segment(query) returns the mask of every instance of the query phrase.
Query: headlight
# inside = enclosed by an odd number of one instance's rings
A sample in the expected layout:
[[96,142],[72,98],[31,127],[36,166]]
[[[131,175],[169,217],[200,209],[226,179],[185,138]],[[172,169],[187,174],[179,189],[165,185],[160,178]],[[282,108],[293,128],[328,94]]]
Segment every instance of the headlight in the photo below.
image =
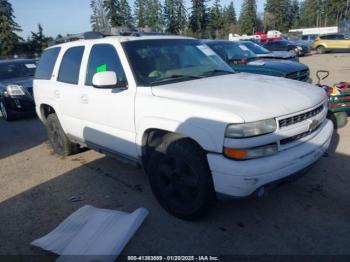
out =
[[244,138],[257,136],[266,134],[274,132],[276,130],[277,126],[275,119],[269,119],[267,120],[259,121],[255,122],[240,124],[232,124],[227,127],[225,137],[230,138]]
[[8,94],[8,95],[13,96],[21,96],[25,95],[25,91],[24,93],[22,86],[18,85],[8,85],[6,89],[6,90]]
[[303,48],[298,46],[297,49],[301,51],[303,50]]
[[245,160],[264,157],[273,155],[277,153],[278,149],[277,144],[272,144],[270,145],[263,146],[252,148],[246,149],[242,149],[224,148],[224,152],[225,156],[236,160]]

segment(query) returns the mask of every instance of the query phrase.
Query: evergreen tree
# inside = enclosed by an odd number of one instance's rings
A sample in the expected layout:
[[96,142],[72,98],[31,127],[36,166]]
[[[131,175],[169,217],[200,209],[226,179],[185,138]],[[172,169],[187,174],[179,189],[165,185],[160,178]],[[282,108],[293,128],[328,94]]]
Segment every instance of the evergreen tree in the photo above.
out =
[[219,38],[220,36],[220,30],[222,30],[224,26],[223,13],[222,6],[221,8],[220,0],[215,0],[213,5],[210,9],[209,13],[209,17],[208,26],[209,32],[212,38]]
[[6,56],[13,55],[15,51],[15,45],[22,39],[15,33],[21,31],[20,27],[14,20],[15,17],[11,3],[8,2],[8,0],[0,0],[0,56]]
[[120,22],[121,26],[127,27],[130,28],[133,26],[133,18],[131,12],[131,8],[127,0],[120,0],[120,10],[118,10],[119,15],[120,19]]
[[207,26],[208,22],[208,13],[206,5],[206,0],[192,0],[192,9],[190,17],[190,26],[194,35],[199,38],[203,36]]
[[104,6],[106,13],[108,19],[111,26],[112,27],[118,27],[122,26],[122,20],[120,14],[120,4],[119,0],[105,0],[104,2]]
[[135,0],[134,7],[134,15],[136,27],[140,28],[144,28],[146,25],[146,18],[145,14],[146,10],[146,1],[142,0]]
[[291,4],[291,26],[296,28],[299,27],[300,21],[300,10],[299,1],[297,0],[293,0]]
[[31,37],[29,41],[31,48],[33,52],[39,54],[48,46],[49,38],[44,35],[43,33],[43,29],[41,25],[42,24],[38,24],[38,32],[34,33],[35,32],[31,32]]
[[173,34],[177,34],[181,33],[185,30],[187,17],[186,16],[186,8],[183,0],[165,0],[164,5],[164,21],[166,29],[166,31]]
[[146,1],[147,7],[145,14],[145,24],[150,30],[155,31],[162,31],[164,25],[163,21],[162,6],[159,0],[148,0]]
[[239,21],[241,33],[250,34],[251,34],[255,33],[258,29],[259,24],[258,22],[257,13],[257,9],[256,0],[244,0],[243,4],[242,5]]
[[289,29],[292,23],[291,12],[291,4],[290,0],[267,0],[265,7],[265,17],[264,22],[265,30],[274,29],[272,30],[286,31]]
[[105,32],[109,31],[109,25],[104,8],[104,4],[103,0],[92,0],[90,6],[92,10],[92,14],[90,18],[90,22],[92,27],[92,31]]
[[233,2],[229,2],[231,3],[224,9],[224,19],[226,23],[230,23],[235,24],[237,23],[237,18],[236,13]]

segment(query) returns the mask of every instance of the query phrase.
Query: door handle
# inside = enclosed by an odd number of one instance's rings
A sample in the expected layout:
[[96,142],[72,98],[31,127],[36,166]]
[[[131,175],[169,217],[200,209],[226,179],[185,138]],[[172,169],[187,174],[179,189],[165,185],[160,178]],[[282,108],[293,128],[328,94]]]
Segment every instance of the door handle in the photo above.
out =
[[88,102],[88,96],[86,94],[82,94],[84,95],[81,95],[80,99],[82,103],[87,104]]
[[58,90],[54,90],[54,97],[56,98],[60,98],[60,92]]

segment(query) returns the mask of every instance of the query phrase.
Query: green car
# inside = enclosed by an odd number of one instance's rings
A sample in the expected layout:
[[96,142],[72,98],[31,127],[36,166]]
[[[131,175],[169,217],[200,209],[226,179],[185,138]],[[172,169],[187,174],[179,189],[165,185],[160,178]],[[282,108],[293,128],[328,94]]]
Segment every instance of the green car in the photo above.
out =
[[224,40],[207,40],[203,42],[216,52],[221,58],[225,61],[237,72],[242,72],[282,77],[305,82],[311,82],[311,79],[309,78],[310,72],[308,66],[298,62],[293,61],[277,60],[265,60],[260,58],[252,51],[247,47],[239,42],[230,41]]

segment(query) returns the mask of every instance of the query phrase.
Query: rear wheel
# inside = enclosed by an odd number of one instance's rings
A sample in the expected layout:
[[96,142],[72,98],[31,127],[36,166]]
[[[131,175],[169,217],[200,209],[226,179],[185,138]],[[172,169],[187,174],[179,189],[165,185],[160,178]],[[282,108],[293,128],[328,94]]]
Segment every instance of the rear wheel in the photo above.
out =
[[169,137],[164,140],[162,144],[157,147],[151,157],[147,171],[148,171],[151,187],[157,199],[164,209],[173,215],[181,219],[192,220],[200,218],[210,206],[215,198],[211,174],[207,161],[206,156],[202,149],[195,143],[188,138]]
[[317,47],[316,51],[318,54],[322,54],[326,53],[326,50],[324,46],[321,46]]
[[55,153],[62,156],[68,156],[79,152],[79,145],[71,142],[66,135],[63,130],[56,114],[50,114],[47,118],[46,124],[48,136],[51,145]]
[[11,121],[15,119],[15,115],[8,110],[5,104],[6,103],[0,102],[0,108],[2,116],[6,121]]

